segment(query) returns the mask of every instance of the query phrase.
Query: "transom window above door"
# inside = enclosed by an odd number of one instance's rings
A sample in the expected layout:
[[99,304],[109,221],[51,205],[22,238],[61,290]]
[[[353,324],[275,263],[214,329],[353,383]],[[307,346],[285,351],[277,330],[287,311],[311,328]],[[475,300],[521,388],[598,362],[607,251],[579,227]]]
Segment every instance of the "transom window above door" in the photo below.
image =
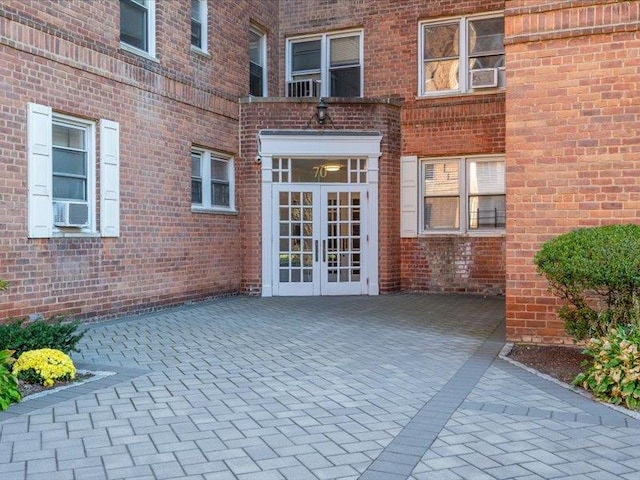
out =
[[273,183],[348,183],[352,184],[367,183],[367,160],[363,158],[339,159],[312,159],[290,158],[273,158]]
[[363,73],[362,32],[357,31],[289,39],[287,45],[287,87],[286,92],[288,97],[309,97],[320,96],[343,97],[362,97]]

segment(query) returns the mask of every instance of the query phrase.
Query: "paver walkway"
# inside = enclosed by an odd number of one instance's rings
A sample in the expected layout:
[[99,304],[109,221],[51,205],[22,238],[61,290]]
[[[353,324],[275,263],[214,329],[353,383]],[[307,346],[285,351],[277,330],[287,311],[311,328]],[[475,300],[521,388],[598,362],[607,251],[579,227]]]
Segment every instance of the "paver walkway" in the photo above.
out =
[[179,479],[360,479],[364,480],[483,479],[640,479],[640,422],[589,400],[495,358],[503,342],[502,323],[504,304],[500,298],[401,294],[377,297],[311,298],[231,298],[88,326],[81,353],[73,357],[78,366],[96,370],[113,370],[115,375],[16,405],[0,415],[0,480]]

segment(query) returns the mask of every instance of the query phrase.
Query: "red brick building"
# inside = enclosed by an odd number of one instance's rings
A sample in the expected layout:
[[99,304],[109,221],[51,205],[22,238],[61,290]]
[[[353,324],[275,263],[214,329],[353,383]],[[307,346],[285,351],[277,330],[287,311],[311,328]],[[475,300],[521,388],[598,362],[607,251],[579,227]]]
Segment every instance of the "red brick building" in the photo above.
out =
[[561,342],[562,326],[555,315],[559,304],[548,294],[546,283],[535,271],[531,260],[542,242],[574,228],[617,223],[638,223],[640,211],[640,1],[569,1],[559,2],[518,0],[508,2],[505,14],[508,74],[508,87],[506,107],[507,201],[506,288],[508,336],[515,340],[543,342]]
[[0,277],[10,281],[11,288],[0,296],[0,317],[62,313],[79,318],[110,316],[226,294],[283,295],[377,294],[398,291],[506,294],[508,333],[513,340],[557,342],[564,338],[555,316],[556,305],[530,260],[543,240],[578,226],[633,220],[637,212],[638,100],[639,1],[448,1],[360,2],[336,0],[279,0],[238,2],[194,0],[188,9],[184,2],[141,0],[94,2],[81,10],[74,1],[6,0],[0,3],[0,70],[2,77],[0,124]]

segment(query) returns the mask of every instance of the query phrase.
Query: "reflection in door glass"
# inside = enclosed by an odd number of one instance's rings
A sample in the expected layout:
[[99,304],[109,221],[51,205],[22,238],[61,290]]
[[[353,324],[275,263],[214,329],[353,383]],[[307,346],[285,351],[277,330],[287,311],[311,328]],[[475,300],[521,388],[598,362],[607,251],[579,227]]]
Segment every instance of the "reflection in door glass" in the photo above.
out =
[[279,282],[284,283],[313,282],[313,196],[313,192],[280,192],[279,199],[280,222],[279,227]]
[[360,192],[329,192],[327,198],[327,216],[328,222],[326,227],[327,237],[327,281],[333,283],[360,282]]

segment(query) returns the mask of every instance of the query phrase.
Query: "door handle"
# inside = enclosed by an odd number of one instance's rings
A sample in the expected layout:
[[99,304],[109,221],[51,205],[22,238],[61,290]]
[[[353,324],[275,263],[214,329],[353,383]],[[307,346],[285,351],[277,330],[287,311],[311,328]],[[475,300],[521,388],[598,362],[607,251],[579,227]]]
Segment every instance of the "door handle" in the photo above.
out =
[[325,262],[325,264],[327,260],[326,257],[326,240],[323,240],[323,262]]
[[318,240],[315,240],[315,262],[318,262],[319,258],[319,249]]

